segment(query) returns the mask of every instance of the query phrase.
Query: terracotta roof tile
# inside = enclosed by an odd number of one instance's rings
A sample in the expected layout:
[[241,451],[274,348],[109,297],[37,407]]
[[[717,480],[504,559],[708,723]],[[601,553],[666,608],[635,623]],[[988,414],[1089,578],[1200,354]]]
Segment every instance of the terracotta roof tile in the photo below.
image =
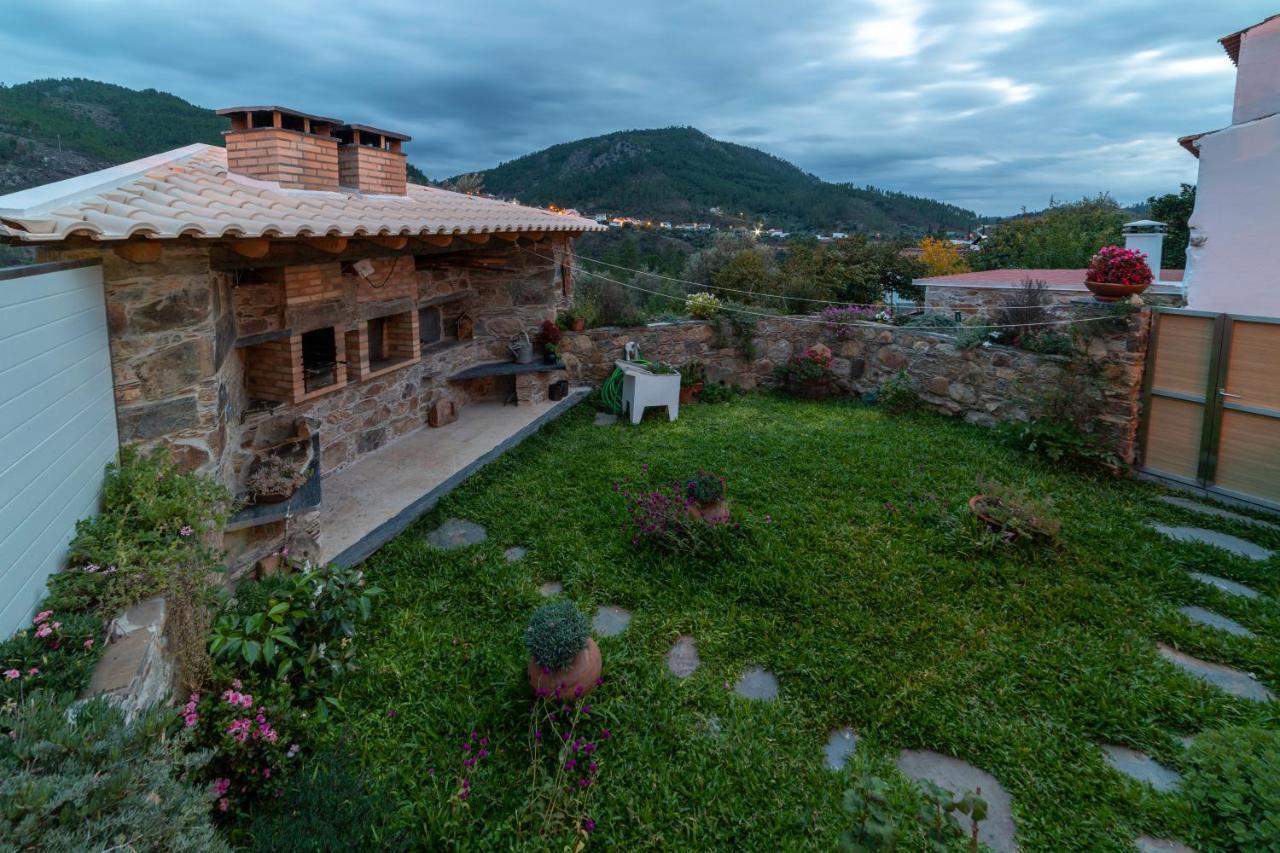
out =
[[0,236],[27,242],[55,242],[77,233],[108,241],[138,236],[165,239],[187,236],[207,238],[229,237],[362,236],[545,231],[593,231],[606,229],[593,221],[540,209],[410,184],[405,196],[369,195],[346,189],[335,192],[283,189],[277,184],[228,173],[224,148],[198,144],[90,174],[0,197]]

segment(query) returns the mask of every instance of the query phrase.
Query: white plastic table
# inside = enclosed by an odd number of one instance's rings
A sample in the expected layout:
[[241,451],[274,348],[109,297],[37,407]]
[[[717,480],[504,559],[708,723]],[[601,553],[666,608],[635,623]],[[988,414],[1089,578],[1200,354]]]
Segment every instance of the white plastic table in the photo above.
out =
[[630,412],[631,424],[639,424],[647,407],[662,406],[667,408],[669,420],[674,421],[678,418],[680,387],[680,377],[679,373],[665,374],[656,374],[636,363],[619,359],[614,365],[624,373],[623,392],[623,413]]

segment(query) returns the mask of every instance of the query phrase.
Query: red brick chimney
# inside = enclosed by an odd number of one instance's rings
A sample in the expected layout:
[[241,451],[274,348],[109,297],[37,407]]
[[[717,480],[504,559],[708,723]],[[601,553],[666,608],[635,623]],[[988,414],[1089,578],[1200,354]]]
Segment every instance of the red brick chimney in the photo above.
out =
[[332,133],[341,122],[337,119],[313,115],[277,106],[240,106],[221,109],[216,114],[230,117],[231,129],[224,132],[229,171],[256,179],[275,181],[288,188],[335,191],[339,189],[339,141]]
[[344,187],[358,190],[363,193],[405,195],[407,182],[406,157],[402,152],[402,143],[411,140],[410,136],[357,124],[346,124],[334,131],[340,142],[338,154],[339,183]]

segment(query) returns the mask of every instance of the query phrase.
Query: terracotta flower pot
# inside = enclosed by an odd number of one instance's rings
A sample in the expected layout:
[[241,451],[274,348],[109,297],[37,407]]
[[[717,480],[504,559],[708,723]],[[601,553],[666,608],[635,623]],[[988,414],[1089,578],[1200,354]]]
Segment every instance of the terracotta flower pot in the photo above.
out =
[[693,403],[695,392],[695,386],[681,386],[680,391],[680,405],[687,405]]
[[696,397],[700,395],[705,386],[705,381],[698,381],[692,386],[694,395]]
[[1149,288],[1151,284],[1124,284],[1086,280],[1086,285],[1099,301],[1108,302],[1116,302],[1142,293]]
[[728,523],[731,519],[731,513],[727,498],[708,504],[694,503],[690,508],[690,513],[710,524],[719,524]]
[[584,697],[591,693],[596,687],[602,671],[602,657],[594,639],[588,638],[586,646],[578,655],[569,666],[559,670],[545,670],[530,658],[527,670],[530,686],[536,694],[559,698],[568,701]]
[[285,492],[259,492],[254,494],[253,501],[256,504],[271,504],[283,502],[289,500],[297,490]]
[[581,332],[585,330],[585,318],[574,318],[570,323],[571,330],[575,332]]

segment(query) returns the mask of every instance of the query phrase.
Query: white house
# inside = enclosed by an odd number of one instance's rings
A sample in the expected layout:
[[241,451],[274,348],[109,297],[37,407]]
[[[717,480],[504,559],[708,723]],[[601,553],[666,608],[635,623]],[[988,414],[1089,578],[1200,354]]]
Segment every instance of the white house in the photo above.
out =
[[1191,232],[1185,279],[1189,307],[1205,311],[1280,317],[1280,241],[1275,236],[1280,217],[1280,14],[1219,40],[1237,69],[1232,125],[1220,130],[1186,136],[1178,141],[1200,160],[1196,206],[1189,223]]

